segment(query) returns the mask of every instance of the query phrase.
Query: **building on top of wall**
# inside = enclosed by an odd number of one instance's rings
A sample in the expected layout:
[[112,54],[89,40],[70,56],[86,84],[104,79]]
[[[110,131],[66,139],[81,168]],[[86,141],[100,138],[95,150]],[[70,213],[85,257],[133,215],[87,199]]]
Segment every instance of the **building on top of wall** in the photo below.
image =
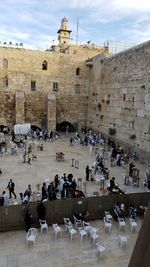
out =
[[69,30],[69,23],[66,17],[64,17],[61,22],[61,26],[57,33],[58,33],[58,38],[60,46],[62,44],[70,44],[70,33],[73,31]]

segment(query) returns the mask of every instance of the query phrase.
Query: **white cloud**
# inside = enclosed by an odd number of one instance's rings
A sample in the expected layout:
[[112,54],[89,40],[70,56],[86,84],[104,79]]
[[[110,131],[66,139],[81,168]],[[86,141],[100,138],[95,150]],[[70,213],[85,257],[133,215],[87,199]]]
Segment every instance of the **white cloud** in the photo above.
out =
[[[98,43],[99,39],[104,40],[112,37],[117,39],[120,34],[120,38],[122,38],[134,42],[146,41],[150,35],[150,1],[146,0],[106,0],[108,1],[100,0],[69,0],[41,0],[0,0],[0,40],[7,41],[23,42],[26,46],[41,49],[46,49],[52,44],[52,40],[57,40],[57,31],[60,26],[60,19],[64,16],[68,16],[70,23],[70,29],[73,31],[71,35],[74,43],[76,39],[76,24],[77,18],[78,16],[80,21],[79,30],[79,41],[84,42],[88,40],[93,40]],[[101,30],[102,26],[105,26],[106,31],[102,33]],[[120,31],[117,37],[117,27],[120,27]]]

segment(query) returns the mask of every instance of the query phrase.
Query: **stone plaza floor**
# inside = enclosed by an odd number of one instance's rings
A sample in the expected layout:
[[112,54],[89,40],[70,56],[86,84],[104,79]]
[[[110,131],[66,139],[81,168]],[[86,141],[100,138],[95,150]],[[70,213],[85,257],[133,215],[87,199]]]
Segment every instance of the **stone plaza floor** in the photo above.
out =
[[[53,234],[52,228],[50,225],[48,234],[40,234],[40,230],[39,228],[35,247],[29,246],[27,247],[25,243],[26,231],[13,231],[4,233],[0,233],[0,267],[22,267],[26,266],[33,267],[43,266],[56,267],[79,267],[100,266],[105,267],[109,266],[114,267],[127,267],[135,244],[138,233],[131,233],[129,223],[127,220],[126,232],[119,233],[117,222],[113,222],[113,225],[111,233],[105,233],[102,220],[91,221],[91,226],[99,228],[98,233],[99,237],[98,241],[106,247],[106,256],[103,260],[99,259],[96,253],[96,249],[92,244],[89,237],[80,242],[79,235],[71,241],[68,233],[64,229],[62,225],[63,231],[62,237],[58,237],[55,241]],[[44,151],[37,151],[37,143],[34,144],[33,152],[38,157],[30,165],[26,163],[22,163],[21,154],[15,155],[0,156],[0,167],[3,172],[0,177],[0,192],[6,189],[9,179],[12,178],[15,183],[15,191],[17,195],[17,200],[19,204],[19,193],[24,192],[28,184],[31,184],[32,190],[37,190],[36,185],[38,183],[42,184],[45,180],[50,181],[54,180],[54,175],[66,173],[67,174],[72,173],[76,179],[80,177],[85,181],[85,169],[87,164],[92,164],[95,159],[95,155],[94,150],[91,156],[89,154],[89,147],[79,145],[69,146],[69,140],[70,136],[66,137],[62,134],[59,139],[53,142],[39,142],[44,144]],[[110,158],[105,159],[105,165],[110,169],[110,177],[115,176],[120,188],[128,193],[145,191],[143,184],[145,178],[144,174],[147,167],[146,165],[136,161],[135,164],[140,170],[140,187],[124,186],[124,181],[123,176],[128,169],[128,166],[124,167],[110,167]],[[101,191],[95,181],[90,181],[86,183],[86,193],[92,196],[93,192],[97,192],[101,196]],[[126,249],[121,249],[118,244],[119,234],[129,235],[128,244]],[[63,161],[56,161],[56,152],[63,151],[65,160]],[[79,161],[79,169],[72,167],[72,159]],[[142,222],[139,218],[138,223],[138,230],[139,230]],[[13,204],[13,199],[9,204]]]
[[[129,262],[138,233],[131,233],[128,221],[125,232],[119,232],[117,222],[113,222],[112,230],[110,234],[106,232],[105,233],[102,220],[91,221],[91,225],[99,229],[97,233],[99,236],[98,240],[106,249],[106,254],[104,258],[100,259],[96,251],[96,247],[92,243],[89,237],[84,237],[82,243],[80,240],[80,235],[74,236],[72,242],[70,239],[69,233],[65,231],[64,225],[61,226],[63,230],[62,236],[58,236],[56,240],[54,237],[52,228],[50,225],[48,233],[41,234],[39,228],[38,231],[35,247],[30,243],[27,247],[25,243],[26,231],[13,231],[0,234],[0,267],[27,267],[25,266],[33,267],[91,267],[89,266],[96,267],[100,266],[103,267],[127,267]],[[128,235],[128,240],[127,247],[122,249],[119,245],[119,235]],[[141,225],[141,220],[138,220],[138,231]]]

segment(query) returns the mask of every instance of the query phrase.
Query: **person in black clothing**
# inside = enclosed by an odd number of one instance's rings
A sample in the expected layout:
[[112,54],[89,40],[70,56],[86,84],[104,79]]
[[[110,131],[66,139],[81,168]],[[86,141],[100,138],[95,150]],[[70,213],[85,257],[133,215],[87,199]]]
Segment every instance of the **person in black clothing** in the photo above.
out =
[[71,184],[71,188],[74,190],[76,190],[77,185],[75,179],[74,179]]
[[89,215],[89,214],[88,210],[85,210],[82,214],[82,220],[85,222],[87,222]]
[[9,190],[9,198],[12,198],[12,193],[14,196],[16,200],[16,195],[14,191],[15,185],[15,184],[12,180],[11,178],[10,180],[7,187]]
[[56,188],[57,188],[59,184],[59,177],[57,173],[54,178],[55,189]]
[[106,188],[110,191],[111,194],[124,194],[124,193],[118,186],[118,184],[115,184],[115,177],[112,177],[112,179],[110,179],[110,186]]
[[115,182],[115,177],[112,177],[112,179],[110,179],[110,188],[111,190],[115,188],[116,187]]
[[12,142],[14,142],[15,138],[15,134],[13,130],[12,132]]
[[132,161],[129,166],[129,174],[132,178],[133,172],[134,168],[135,170],[135,166]]
[[62,196],[63,198],[67,198],[68,197],[68,193],[69,185],[66,179],[64,180],[63,189]]
[[46,214],[46,210],[44,205],[41,201],[41,204],[40,202],[37,208],[38,218],[38,219],[45,220]]
[[48,187],[48,199],[51,200],[52,200],[52,193],[55,189],[54,184],[55,183],[51,182]]
[[73,140],[74,140],[71,136],[70,138],[70,146],[73,146]]
[[26,213],[25,214],[25,218],[24,219],[26,227],[26,232],[28,232],[28,230],[32,227],[33,219],[31,212],[27,209]]
[[47,197],[47,190],[46,183],[43,183],[42,190],[42,200],[46,199]]
[[86,180],[89,181],[89,177],[90,171],[89,165],[87,165],[86,170]]

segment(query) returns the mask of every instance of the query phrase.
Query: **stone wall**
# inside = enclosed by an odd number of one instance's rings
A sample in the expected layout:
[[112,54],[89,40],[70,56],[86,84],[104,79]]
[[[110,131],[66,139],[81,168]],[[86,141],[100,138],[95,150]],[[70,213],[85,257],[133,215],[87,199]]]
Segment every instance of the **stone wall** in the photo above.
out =
[[90,79],[89,102],[88,111],[87,126],[96,130],[102,131],[108,135],[109,133],[109,128],[116,128],[116,133],[115,138],[119,139],[142,150],[150,152],[149,144],[150,138],[150,65],[149,61],[150,55],[150,42],[147,42],[138,46],[115,55],[108,58],[103,58],[99,55],[92,59],[93,67],[90,67]]
[[[137,209],[140,205],[147,206],[150,198],[150,193],[134,193],[132,194],[128,194],[108,196],[81,198],[82,199],[77,198],[71,199],[64,199],[53,201],[49,201],[45,203],[46,211],[46,220],[49,225],[56,222],[59,224],[64,224],[63,217],[68,217],[73,222],[73,215],[75,212],[82,213],[86,210],[90,211],[89,212],[89,220],[103,219],[105,210],[111,211],[109,212],[114,215],[113,208],[115,203],[124,203],[126,207],[132,205]],[[18,205],[13,205],[6,207],[0,207],[0,232],[23,229],[25,228],[24,218],[26,210],[29,208],[33,216],[36,220],[35,221],[34,227],[38,227],[39,224],[37,216],[37,211],[38,201],[33,203]]]
[[1,92],[0,90],[0,125],[8,125],[6,126],[11,127],[12,124],[15,124],[15,97],[13,93],[8,91],[6,92]]
[[[101,49],[96,49],[86,46],[84,47],[71,45],[62,49],[54,49],[50,51],[36,51],[19,48],[14,48],[0,47],[0,109],[1,113],[0,118],[0,124],[4,124],[11,127],[18,122],[24,122],[34,124],[41,127],[55,128],[54,125],[63,121],[68,121],[81,127],[86,126],[105,133],[109,135],[109,128],[116,128],[116,133],[115,138],[120,140],[144,151],[149,152],[150,130],[150,70],[149,66],[150,42],[148,42],[120,53],[113,56],[105,57],[107,50]],[[57,103],[51,102],[53,107],[50,107],[49,97],[51,98],[55,97]],[[35,90],[31,90],[31,81],[36,82],[36,86]],[[47,70],[42,69],[44,59],[47,63]],[[23,94],[20,102],[17,96],[21,93]],[[53,118],[49,117],[53,112]],[[75,71],[79,69],[78,75]]]
[[[66,53],[51,51],[36,51],[19,48],[0,47],[0,93],[2,97],[0,99],[0,106],[1,110],[0,123],[12,127],[14,123],[24,122],[34,124],[41,127],[45,127],[50,126],[50,118],[47,119],[48,105],[48,96],[53,95],[56,99],[55,119],[53,116],[53,124],[52,128],[54,129],[54,124],[61,122],[64,120],[73,123],[78,123],[81,127],[85,126],[85,120],[87,107],[89,76],[89,71],[85,61],[99,53],[100,50],[96,49],[90,49],[87,47],[83,48],[79,46],[70,46],[67,51],[62,51]],[[37,87],[31,91],[31,81],[36,82],[35,86]],[[43,70],[43,62],[47,61],[47,70]],[[79,75],[75,72],[79,67]],[[54,89],[54,83],[58,83]],[[20,93],[24,94],[21,99]],[[8,101],[8,95],[10,98]]]

